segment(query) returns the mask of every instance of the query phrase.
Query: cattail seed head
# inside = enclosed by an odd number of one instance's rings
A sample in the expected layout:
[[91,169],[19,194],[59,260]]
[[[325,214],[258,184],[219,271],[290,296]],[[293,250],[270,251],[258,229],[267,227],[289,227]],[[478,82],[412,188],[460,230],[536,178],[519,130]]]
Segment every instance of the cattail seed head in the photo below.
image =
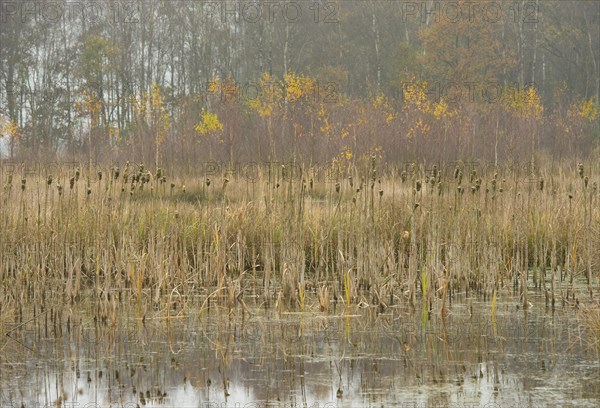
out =
[[415,188],[418,193],[421,189],[422,185],[420,180],[417,180],[415,184]]
[[75,172],[75,181],[78,181],[80,177],[80,168],[77,168]]
[[98,171],[98,180],[101,181],[102,179],[102,171]]
[[572,200],[573,196],[572,192],[571,194],[570,192],[568,195],[569,200]]
[[26,179],[23,178],[21,181],[21,190],[24,191],[26,186]]
[[207,187],[210,186],[211,182],[211,179],[210,178],[206,178],[205,182]]
[[588,186],[589,181],[589,177],[587,176],[585,176],[584,179],[584,187],[587,188]]
[[57,184],[57,188],[59,196],[60,195],[62,195],[63,188],[62,187],[60,184]]
[[473,169],[471,173],[470,180],[470,182],[473,182],[477,177],[477,173],[475,169]]
[[47,180],[47,184],[49,187],[52,183],[53,179],[52,175],[48,175]]
[[335,187],[336,194],[337,193],[341,192],[340,191],[340,187],[341,187],[339,182],[336,182]]
[[117,180],[118,179],[120,174],[120,170],[119,167],[115,167],[113,170],[114,180]]
[[88,187],[87,190],[87,194],[88,196],[91,195],[92,189],[91,191],[91,187]]
[[577,167],[578,169],[578,173],[581,179],[582,177],[583,179],[584,173],[584,167],[582,163],[579,163]]
[[540,191],[543,191],[544,187],[544,182],[545,182],[543,177],[539,179],[538,186]]

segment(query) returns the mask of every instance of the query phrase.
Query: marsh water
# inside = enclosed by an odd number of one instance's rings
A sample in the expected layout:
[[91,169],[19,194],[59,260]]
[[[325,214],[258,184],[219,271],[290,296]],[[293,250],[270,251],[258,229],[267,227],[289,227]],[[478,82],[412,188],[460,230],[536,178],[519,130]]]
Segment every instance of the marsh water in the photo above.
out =
[[547,307],[542,296],[530,295],[531,307],[524,311],[517,296],[500,292],[492,319],[491,301],[465,295],[455,297],[444,320],[434,306],[431,313],[401,303],[385,308],[332,305],[326,314],[307,299],[306,312],[278,310],[266,306],[257,298],[245,297],[245,304],[230,308],[218,302],[206,302],[206,296],[186,300],[185,305],[169,304],[169,310],[121,301],[117,317],[101,321],[94,318],[94,308],[59,305],[22,311],[17,322],[3,322],[0,367],[0,399],[2,407],[84,406],[117,407],[157,406],[180,407],[551,407],[597,407],[600,403],[600,366],[598,349],[590,346],[573,306]]

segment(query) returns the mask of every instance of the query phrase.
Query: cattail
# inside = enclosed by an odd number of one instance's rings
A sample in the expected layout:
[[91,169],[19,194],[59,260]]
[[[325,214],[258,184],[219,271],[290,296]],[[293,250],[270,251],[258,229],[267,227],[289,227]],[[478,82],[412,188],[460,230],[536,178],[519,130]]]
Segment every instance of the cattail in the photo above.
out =
[[59,196],[60,195],[62,195],[63,188],[62,187],[60,184],[57,184],[57,188]]
[[470,180],[471,184],[477,177],[477,173],[475,169],[473,169],[471,173]]
[[587,188],[588,186],[589,180],[588,176],[585,176],[584,179],[584,187]]
[[579,163],[577,167],[578,167],[578,173],[581,179],[582,177],[583,179],[584,173],[584,167],[582,163]]
[[337,182],[336,181],[335,188],[336,193],[339,193],[340,191],[340,184],[341,183]]
[[47,180],[47,184],[49,187],[52,183],[53,179],[52,175],[48,175]]
[[438,190],[438,195],[441,195],[443,191],[443,184],[444,183],[440,182],[437,184]]
[[544,187],[544,179],[543,177],[539,179],[538,186],[540,191],[543,191]]
[[101,181],[102,179],[102,171],[98,171],[98,180]]
[[91,187],[88,186],[87,190],[87,194],[88,196],[91,195],[92,189],[91,191]]
[[422,185],[420,180],[417,180],[415,186],[416,191],[418,192],[422,189],[421,188]]
[[26,186],[26,179],[23,178],[21,181],[21,190],[24,191]]
[[163,184],[166,183],[166,176],[163,175],[160,181],[162,185]]
[[373,182],[376,178],[376,159],[375,155],[371,155],[371,165],[372,174],[371,176]]
[[454,177],[455,181],[457,178],[458,180],[459,174],[461,174],[461,171],[459,167],[457,166],[455,169],[454,173]]
[[209,187],[211,183],[211,179],[210,178],[206,178],[205,182],[207,187]]
[[571,194],[570,192],[568,195],[569,200],[572,200],[573,196],[572,192]]
[[159,169],[158,167],[156,173],[156,177],[159,181],[162,177],[163,173],[162,174],[162,170],[159,166]]
[[496,178],[493,178],[491,182],[492,186],[492,190],[495,191],[496,191],[497,182]]
[[120,174],[120,170],[119,167],[115,167],[113,170],[114,178],[114,180],[117,180],[118,179]]
[[401,179],[402,183],[406,182],[407,178],[407,174],[406,171],[403,171],[401,174]]
[[432,173],[434,178],[437,178],[438,174],[438,170],[437,165],[433,165]]
[[80,177],[80,168],[78,167],[75,172],[75,181],[78,181]]

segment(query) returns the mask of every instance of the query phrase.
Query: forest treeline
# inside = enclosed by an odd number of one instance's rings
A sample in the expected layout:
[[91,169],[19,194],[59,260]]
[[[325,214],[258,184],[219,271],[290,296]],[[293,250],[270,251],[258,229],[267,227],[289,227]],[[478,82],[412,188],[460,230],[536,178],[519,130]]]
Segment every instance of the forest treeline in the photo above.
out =
[[590,0],[446,1],[200,1],[194,0],[136,1],[98,0],[94,1],[4,1],[0,4],[0,111],[2,156],[12,158],[69,157],[102,161],[136,160],[160,165],[166,162],[188,164],[203,160],[267,160],[295,158],[315,162],[334,160],[350,163],[368,154],[387,160],[524,159],[543,151],[556,157],[580,157],[599,150],[600,46],[600,2]]

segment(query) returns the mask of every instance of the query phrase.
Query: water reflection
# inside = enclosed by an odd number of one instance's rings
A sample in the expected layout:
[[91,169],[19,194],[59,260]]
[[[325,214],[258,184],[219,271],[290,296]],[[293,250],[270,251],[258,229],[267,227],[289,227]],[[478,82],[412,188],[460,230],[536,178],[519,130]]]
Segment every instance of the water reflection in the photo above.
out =
[[62,310],[58,308],[23,316],[15,323],[4,323],[1,347],[0,386],[2,406],[13,407],[69,406],[134,407],[141,406],[214,407],[357,407],[361,406],[410,407],[462,407],[597,406],[600,399],[600,369],[597,352],[586,346],[572,309],[548,310],[538,301],[527,311],[517,309],[518,300],[504,295],[492,320],[489,303],[467,298],[454,303],[445,319],[434,313],[428,317],[407,307],[390,307],[380,314],[376,308],[337,308],[334,314],[327,315],[313,311],[302,313],[279,313],[249,304],[249,312],[212,306],[209,310],[201,309],[202,302],[190,301],[185,310],[172,314],[156,311],[140,313],[139,308],[122,305],[118,320],[104,323],[93,320],[93,310]]

